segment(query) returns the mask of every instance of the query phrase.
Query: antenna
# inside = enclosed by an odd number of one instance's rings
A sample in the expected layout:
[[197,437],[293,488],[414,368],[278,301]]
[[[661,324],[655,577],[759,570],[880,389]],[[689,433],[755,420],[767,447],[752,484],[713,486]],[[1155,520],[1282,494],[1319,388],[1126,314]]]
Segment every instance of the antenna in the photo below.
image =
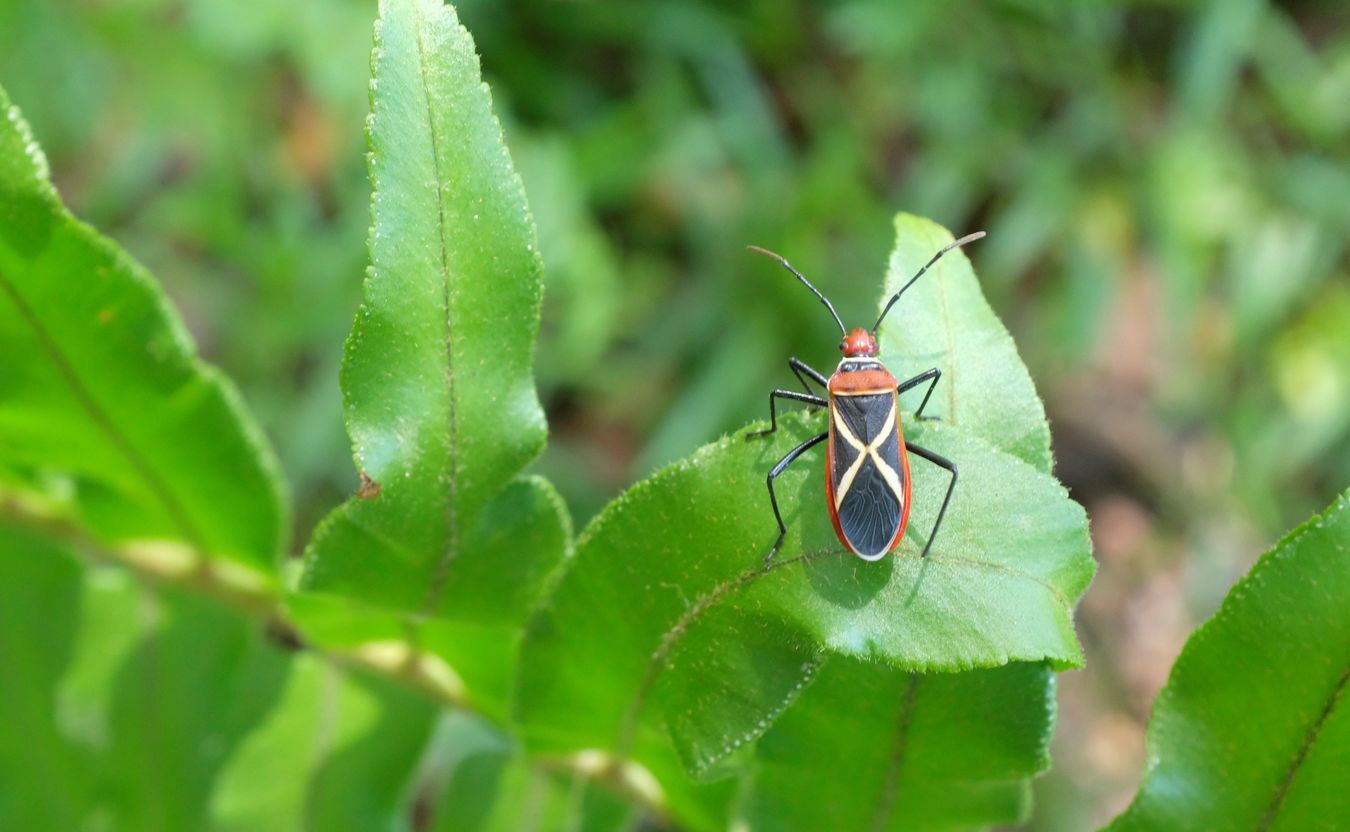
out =
[[847,335],[847,331],[830,301],[784,258],[780,255],[765,249],[752,245],[746,247],[751,251],[778,261],[802,282],[812,292],[817,296],[829,311],[840,328],[842,333]]
[[902,294],[912,285],[932,266],[944,255],[950,251],[986,236],[985,232],[978,231],[961,238],[943,248],[906,283],[903,287],[892,296],[886,305],[872,330],[874,339],[881,323],[894,304],[898,301]]

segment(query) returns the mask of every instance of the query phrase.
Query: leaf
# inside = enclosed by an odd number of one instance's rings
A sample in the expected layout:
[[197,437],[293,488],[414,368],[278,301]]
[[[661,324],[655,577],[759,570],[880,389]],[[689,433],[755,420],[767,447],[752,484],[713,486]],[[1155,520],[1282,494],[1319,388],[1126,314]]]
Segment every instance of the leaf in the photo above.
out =
[[[369,275],[343,363],[342,379],[348,427],[358,468],[369,484],[325,521],[310,546],[303,589],[352,595],[372,604],[419,613],[441,613],[450,606],[445,589],[488,504],[543,447],[546,429],[530,371],[541,297],[541,267],[521,184],[511,165],[469,34],[441,0],[387,0],[381,3],[372,60],[369,173],[373,187]],[[496,564],[505,572],[540,567],[532,558],[557,558],[554,552],[521,552]]]
[[549,482],[517,474],[542,449],[546,429],[530,370],[542,288],[534,228],[481,77],[473,42],[450,8],[435,0],[388,0],[382,3],[372,59],[369,171],[372,183],[371,265],[362,306],[347,345],[342,375],[349,433],[363,481],[362,492],[323,521],[308,549],[301,592],[288,602],[309,637],[367,664],[403,673],[443,697],[503,714],[520,625],[549,572],[570,548],[571,526],[565,507]]
[[638,828],[636,809],[580,772],[551,772],[525,758],[506,736],[482,720],[462,712],[454,712],[443,722],[437,737],[450,753],[440,764],[447,768],[431,811],[433,832],[513,832],[524,829],[562,829],[598,832]]
[[[517,623],[532,604],[559,555],[570,545],[570,520],[561,499],[548,481],[536,476],[524,476],[509,484],[484,510],[473,527],[461,533],[452,567],[442,578],[434,611],[440,618],[498,624]],[[383,561],[335,563],[320,555],[311,561],[306,578],[311,585],[325,587],[327,593],[352,596],[373,602],[378,599],[363,598],[362,589],[381,585]],[[385,541],[372,537],[373,530],[335,514],[316,534],[328,551],[346,552],[378,551]]]
[[0,352],[6,356],[0,399],[0,487],[24,513],[70,518],[122,557],[156,572],[209,577],[251,597],[275,593],[277,560],[289,519],[275,460],[231,384],[195,356],[191,340],[152,278],[123,251],[66,212],[50,182],[47,162],[18,111],[0,89],[0,335]]
[[[907,437],[958,461],[962,478],[931,558],[918,560],[948,478],[919,459],[912,467],[916,510],[898,556],[867,565],[841,553],[825,510],[819,470],[806,461],[775,481],[788,524],[787,542],[770,569],[759,566],[775,528],[763,484],[764,473],[792,446],[824,430],[823,416],[788,416],[774,440],[725,439],[633,488],[584,531],[576,556],[527,630],[515,708],[528,746],[538,753],[598,753],[632,778],[654,777],[676,817],[693,824],[726,825],[713,787],[695,785],[668,764],[671,740],[686,771],[707,782],[739,773],[759,737],[792,708],[823,662],[826,672],[845,656],[879,660],[874,673],[931,672],[1047,660],[1058,668],[1081,663],[1070,612],[1094,571],[1083,513],[1049,476],[1048,429],[1028,376],[1007,336],[984,301],[965,260],[966,280],[951,281],[945,314],[938,295],[930,303],[943,316],[946,339],[990,347],[995,356],[966,373],[967,356],[955,363],[959,394],[952,424],[907,426]],[[972,783],[961,801],[927,810],[925,823],[958,822],[964,816],[1017,817],[1029,803],[1025,773]],[[1005,709],[1044,709],[1051,683],[1044,673],[1009,690]],[[1050,717],[1022,746],[1043,755]],[[936,226],[901,216],[901,231]],[[993,363],[1007,370],[998,385],[988,381]],[[893,727],[892,721],[870,726],[871,736],[884,735]],[[838,697],[831,706],[848,711],[853,701]]]
[[[901,381],[936,366],[943,373],[925,410],[925,416],[938,416],[948,424],[979,437],[1048,473],[1052,467],[1049,430],[1043,407],[1009,333],[986,302],[966,254],[960,249],[949,252],[910,288],[888,314],[879,332],[880,358]],[[902,212],[895,217],[897,244],[890,257],[882,305],[944,246],[954,241],[952,234],[932,221]],[[917,407],[928,386],[921,385],[907,395],[907,405]]]
[[81,573],[79,565],[67,552],[22,530],[0,524],[0,665],[4,678],[0,692],[0,806],[0,829],[79,829],[89,798],[90,784],[78,749],[60,730],[55,687],[70,658],[76,636]]
[[394,684],[336,671],[308,653],[289,658],[266,642],[253,622],[182,592],[148,593],[123,570],[84,568],[68,552],[20,529],[5,527],[0,552],[0,664],[6,679],[0,697],[0,825],[7,829],[60,830],[104,826],[117,829],[205,829],[254,829],[391,829],[409,817],[410,782],[438,709],[429,700]]
[[289,658],[267,642],[255,624],[202,599],[179,591],[148,592],[121,569],[85,568],[64,549],[11,527],[5,527],[0,560],[0,658],[7,679],[0,696],[6,718],[0,732],[0,823],[15,829],[203,829],[207,801],[222,761],[273,704],[286,672]]
[[[529,626],[523,644],[516,710],[528,747],[543,754],[602,749],[623,761],[643,736],[672,734],[687,768],[702,773],[725,755],[729,740],[752,741],[801,687],[818,650],[887,662],[900,669],[925,672],[1048,660],[1058,668],[1082,664],[1070,613],[1093,571],[1084,513],[1053,479],[1019,460],[944,426],[924,423],[908,428],[911,438],[960,463],[961,477],[940,536],[926,560],[918,557],[947,484],[947,473],[917,461],[912,467],[915,509],[898,556],[867,564],[842,552],[825,511],[820,469],[809,463],[791,468],[776,481],[789,529],[784,545],[770,568],[761,563],[775,530],[762,475],[789,448],[824,429],[823,414],[787,416],[772,439],[725,438],[633,488],[598,517],[582,535],[574,561]],[[692,707],[723,678],[757,680],[745,687],[745,707]],[[769,650],[748,649],[737,639],[761,629],[749,645],[779,645]]]
[[105,693],[107,746],[99,756],[97,775],[114,828],[156,830],[201,828],[216,775],[229,751],[260,722],[280,692],[288,665],[287,656],[265,641],[255,624],[206,600],[176,591],[143,602],[142,609],[151,615],[143,636],[118,669]]
[[253,830],[406,829],[411,813],[412,779],[438,710],[422,696],[384,681],[338,670],[302,653],[295,658],[285,692],[263,722],[241,745],[221,773],[211,805],[212,830]]
[[333,706],[342,682],[311,656],[297,655],[280,699],[254,732],[248,736],[225,763],[212,795],[209,810],[213,830],[248,830],[265,828],[301,830],[305,828],[305,804],[309,794],[309,770],[331,750],[339,726],[347,724],[338,718]]
[[1350,615],[1350,492],[1346,492],[1326,511],[1288,534],[1230,591],[1217,614],[1190,636],[1154,706],[1148,732],[1148,766],[1143,786],[1126,812],[1110,825],[1111,830],[1298,829],[1333,828],[1336,819],[1350,818],[1350,801],[1344,786],[1350,779]]
[[1041,665],[1023,663],[953,674],[915,674],[840,657],[830,659],[795,704],[759,741],[742,819],[748,828],[759,830],[810,828],[848,830],[975,828],[1022,821],[1030,809],[1030,790],[1025,778],[1049,766],[1048,743],[1054,715],[1052,675]]
[[86,568],[74,621],[78,626],[72,656],[56,691],[61,727],[71,740],[89,748],[107,748],[111,721],[112,695],[118,674],[139,646],[153,621],[151,613],[156,608],[152,597],[128,571],[112,567]]
[[[410,621],[406,613],[353,600],[363,586],[380,582],[379,563],[350,571],[364,581],[325,592],[297,592],[286,599],[289,613],[309,639],[368,666],[405,676],[443,699],[471,705],[491,716],[504,718],[515,669],[515,649],[524,620],[555,562],[570,548],[571,528],[564,504],[546,479],[525,476],[512,483],[486,508],[472,535],[461,541],[454,569],[446,577],[437,616]],[[369,540],[358,526],[338,521],[324,533],[327,546],[361,552]],[[324,570],[328,564],[320,559],[312,564],[314,570]]]

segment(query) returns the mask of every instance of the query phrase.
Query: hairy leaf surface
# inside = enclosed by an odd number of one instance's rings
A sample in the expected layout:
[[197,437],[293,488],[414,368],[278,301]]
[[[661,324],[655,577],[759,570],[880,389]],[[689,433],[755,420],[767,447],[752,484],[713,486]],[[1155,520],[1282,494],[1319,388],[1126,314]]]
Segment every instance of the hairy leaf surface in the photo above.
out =
[[916,674],[840,657],[830,659],[795,704],[759,742],[743,819],[755,830],[814,828],[855,830],[972,828],[1022,820],[1030,807],[1030,788],[1024,779],[1049,766],[1048,743],[1054,713],[1053,678],[1045,666],[1021,663],[960,673]]
[[308,550],[301,594],[290,602],[304,629],[330,648],[359,652],[371,663],[401,661],[399,651],[432,652],[439,660],[428,682],[462,697],[466,680],[483,708],[499,713],[509,679],[515,631],[548,572],[569,548],[571,529],[564,505],[547,481],[517,474],[544,446],[545,426],[530,370],[542,288],[534,228],[470,40],[451,7],[435,0],[387,0],[381,3],[372,60],[369,172],[373,188],[369,275],[341,370],[347,421],[362,482],[360,493],[323,521]]
[[[883,357],[902,378],[939,364],[945,373],[933,397],[944,423],[905,424],[905,437],[957,462],[961,474],[951,507],[929,559],[919,560],[948,481],[948,473],[912,456],[913,510],[898,556],[867,564],[841,551],[828,518],[822,484],[823,448],[809,454],[775,481],[789,531],[783,548],[769,568],[760,562],[775,532],[763,476],[788,449],[825,428],[823,414],[787,416],[773,439],[726,438],[632,489],[587,527],[575,559],[527,631],[517,705],[529,745],[545,752],[591,749],[647,764],[643,754],[669,736],[690,775],[708,782],[737,773],[760,736],[790,710],[816,674],[856,659],[875,660],[858,672],[914,678],[960,686],[962,676],[911,676],[1025,662],[1075,667],[1082,659],[1072,628],[1072,609],[1094,571],[1083,512],[1053,480],[1044,412],[1010,339],[984,300],[967,259],[951,254],[906,295],[882,329]],[[986,778],[971,772],[973,814],[932,809],[926,821],[1016,817],[1027,805],[1027,768]],[[902,215],[886,298],[951,237],[930,222]],[[1049,676],[1041,672],[1008,688],[1006,708],[1045,712],[1040,732],[1021,747],[1041,756],[1049,730]],[[885,736],[894,724],[889,711],[864,729],[861,719],[855,737]],[[941,325],[927,332],[905,328],[911,317],[936,317]],[[807,793],[826,803],[844,794]],[[853,702],[841,697],[832,706],[849,711]],[[953,342],[971,346],[971,354],[949,349]],[[772,788],[756,798],[767,808]],[[910,268],[915,251],[932,247]],[[657,777],[664,787],[680,778]]]
[[[439,696],[472,706],[494,717],[504,718],[515,669],[515,651],[522,625],[552,566],[570,548],[571,525],[561,500],[546,479],[521,476],[489,503],[472,536],[465,540],[443,590],[442,609],[433,616],[411,618],[404,612],[352,597],[359,587],[346,594],[334,591],[293,593],[287,599],[288,610],[305,634],[330,652],[340,653],[390,673],[412,672],[415,681]],[[356,526],[338,522],[329,531],[329,545],[344,545],[358,552],[366,541]]]
[[372,59],[369,172],[373,188],[369,275],[341,370],[344,399],[356,465],[367,481],[358,495],[323,523],[308,553],[307,589],[354,594],[369,602],[416,612],[439,611],[454,562],[488,504],[542,448],[546,430],[530,370],[541,292],[541,268],[522,188],[512,167],[471,40],[451,8],[436,0],[387,0],[381,4]]
[[913,464],[915,510],[899,555],[868,564],[842,551],[825,510],[820,470],[809,464],[790,469],[777,481],[789,528],[783,548],[768,568],[761,561],[775,531],[761,474],[790,447],[823,428],[823,416],[780,419],[780,434],[767,440],[724,439],[634,488],[593,522],[578,544],[577,558],[526,631],[517,704],[529,745],[550,753],[600,748],[624,758],[641,737],[670,731],[688,769],[704,774],[738,744],[751,742],[800,690],[822,652],[874,659],[907,671],[955,670],[1045,659],[1060,667],[1077,666],[1081,661],[1070,612],[1093,572],[1084,514],[1053,479],[1012,456],[941,425],[925,424],[911,428],[913,439],[961,463],[961,483],[929,558],[918,557],[948,479],[945,472],[925,464]]

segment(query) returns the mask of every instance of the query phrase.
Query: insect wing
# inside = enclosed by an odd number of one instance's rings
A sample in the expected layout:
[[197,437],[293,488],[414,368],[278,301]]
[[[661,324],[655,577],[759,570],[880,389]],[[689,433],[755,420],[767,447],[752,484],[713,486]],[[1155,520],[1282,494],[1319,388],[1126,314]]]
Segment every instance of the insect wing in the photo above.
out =
[[877,560],[895,547],[907,519],[908,469],[903,455],[895,392],[832,396],[828,476],[832,518],[840,538],[850,550],[867,560]]

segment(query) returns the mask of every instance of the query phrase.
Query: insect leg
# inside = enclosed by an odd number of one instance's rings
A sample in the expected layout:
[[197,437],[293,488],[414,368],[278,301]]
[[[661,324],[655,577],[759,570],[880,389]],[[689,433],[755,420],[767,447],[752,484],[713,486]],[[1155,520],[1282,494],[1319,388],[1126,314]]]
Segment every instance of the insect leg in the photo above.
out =
[[766,563],[770,562],[780,547],[786,533],[786,527],[782,519],[777,502],[773,484],[775,478],[803,453],[828,437],[828,431],[807,440],[790,451],[770,470],[766,481],[774,514],[780,530],[779,534],[765,559]]
[[920,557],[925,557],[932,545],[943,519],[956,484],[958,476],[957,466],[949,460],[929,450],[911,443],[906,443],[906,448],[917,455],[950,472],[951,479],[932,531]]
[[790,357],[789,366],[800,381],[807,393],[814,393],[808,382],[808,377],[818,383],[823,390],[828,388],[828,380],[823,374],[817,371],[795,357]]
[[920,404],[915,413],[916,420],[936,420],[941,417],[923,417],[922,413],[931,396],[936,385],[941,376],[941,370],[935,367],[901,383],[897,389],[898,393],[902,393],[917,386],[925,381],[931,381]]
[[776,432],[776,399],[781,398],[805,402],[813,406],[824,407],[827,403],[825,399],[811,394],[804,394],[793,391],[781,389],[776,389],[770,393],[769,398],[771,417],[771,428],[759,431],[747,432],[746,439]]

